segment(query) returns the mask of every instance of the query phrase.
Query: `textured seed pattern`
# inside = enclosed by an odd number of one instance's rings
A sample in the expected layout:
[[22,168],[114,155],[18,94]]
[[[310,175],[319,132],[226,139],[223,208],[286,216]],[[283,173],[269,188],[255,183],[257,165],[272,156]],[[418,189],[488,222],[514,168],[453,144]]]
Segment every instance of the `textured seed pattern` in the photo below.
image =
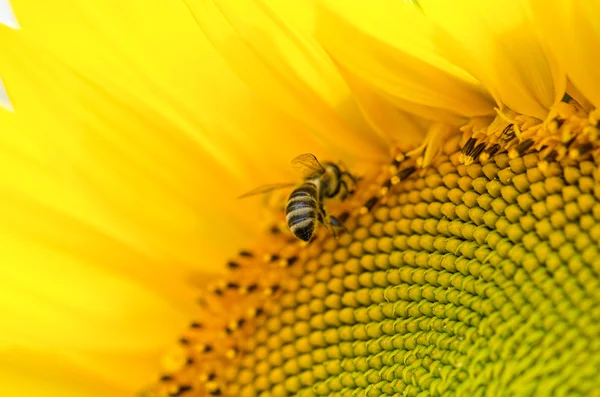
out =
[[168,395],[220,395],[246,397],[329,396],[585,396],[600,394],[600,169],[592,156],[575,160],[569,157],[539,166],[541,159],[537,151],[513,159],[506,153],[495,154],[485,163],[460,164],[461,149],[449,143],[429,168],[409,173],[408,179],[383,182],[386,196],[369,205],[351,214],[345,224],[347,231],[335,240],[323,230],[318,241],[280,256],[296,258],[293,264],[282,268],[275,297],[251,303],[261,311],[248,321],[246,333],[236,339],[235,350],[228,358],[216,359],[201,371],[178,379],[179,387],[169,383]]

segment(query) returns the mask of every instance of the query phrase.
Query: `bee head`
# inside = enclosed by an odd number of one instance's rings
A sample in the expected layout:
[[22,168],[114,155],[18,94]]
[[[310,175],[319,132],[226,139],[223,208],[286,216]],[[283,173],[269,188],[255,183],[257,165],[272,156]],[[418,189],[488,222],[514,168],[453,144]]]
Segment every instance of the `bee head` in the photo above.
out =
[[322,181],[321,182],[325,192],[325,196],[329,198],[335,197],[340,191],[341,184],[342,180],[341,176],[342,172],[339,167],[339,166],[331,162],[325,162],[323,165],[325,172],[322,177]]

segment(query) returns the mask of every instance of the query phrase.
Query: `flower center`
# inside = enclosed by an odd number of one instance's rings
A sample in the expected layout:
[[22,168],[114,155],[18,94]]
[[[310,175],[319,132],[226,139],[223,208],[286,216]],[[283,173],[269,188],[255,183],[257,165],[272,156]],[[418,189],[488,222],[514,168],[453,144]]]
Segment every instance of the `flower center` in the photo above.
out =
[[531,150],[540,151],[541,161],[547,166],[548,161],[561,160],[568,153],[574,161],[585,156],[594,146],[600,134],[597,126],[600,113],[596,110],[589,113],[575,102],[560,102],[552,108],[547,119],[543,122],[535,118],[516,114],[509,109],[502,111],[497,108],[498,116],[489,124],[485,118],[481,120],[473,120],[461,130],[470,137],[462,151],[463,156],[461,160],[468,165],[481,155],[483,162],[499,151],[506,151],[511,159],[518,157]]
[[276,227],[254,251],[243,251],[229,264],[230,275],[201,298],[201,313],[184,334],[177,348],[164,360],[165,375],[147,394],[165,396],[360,396],[483,395],[497,391],[510,395],[586,395],[600,387],[600,175],[596,127],[598,112],[588,114],[576,105],[560,103],[545,122],[502,111],[491,124],[475,120],[462,129],[468,137],[448,139],[427,167],[419,169],[415,161],[400,154],[381,174],[364,178],[355,199],[363,205],[343,207],[346,231],[336,240],[325,228],[319,228],[316,240],[306,246]]

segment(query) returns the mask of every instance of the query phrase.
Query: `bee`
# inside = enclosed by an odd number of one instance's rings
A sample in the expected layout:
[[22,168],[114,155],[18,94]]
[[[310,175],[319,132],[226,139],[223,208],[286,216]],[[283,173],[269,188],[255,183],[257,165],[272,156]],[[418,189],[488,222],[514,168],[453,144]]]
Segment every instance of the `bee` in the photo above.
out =
[[343,227],[341,222],[336,218],[328,214],[323,206],[323,202],[328,199],[339,198],[342,202],[352,193],[358,179],[332,162],[325,162],[321,164],[313,154],[307,153],[298,156],[292,160],[292,167],[302,170],[303,174],[302,183],[265,185],[251,191],[239,197],[240,198],[266,193],[275,190],[293,186],[297,186],[289,195],[285,209],[286,221],[289,228],[296,237],[306,242],[310,241],[318,223],[322,223],[335,234],[334,227]]

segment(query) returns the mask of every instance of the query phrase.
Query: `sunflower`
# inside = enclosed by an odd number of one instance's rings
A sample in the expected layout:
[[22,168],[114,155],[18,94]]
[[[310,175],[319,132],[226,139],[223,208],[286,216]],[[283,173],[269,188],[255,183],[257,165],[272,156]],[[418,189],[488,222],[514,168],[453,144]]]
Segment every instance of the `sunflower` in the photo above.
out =
[[[102,2],[14,0],[11,6],[0,2],[0,79],[0,121],[2,156],[1,310],[0,392],[4,395],[119,396],[139,392],[148,396],[348,396],[595,395],[600,392],[600,214],[597,70],[588,56],[600,47],[595,1],[365,1],[268,1]],[[263,183],[300,181],[285,164],[299,153],[315,153],[321,160],[343,161],[359,179],[354,194],[342,201],[325,200],[326,210],[344,222],[339,231],[318,227],[309,245],[296,240],[287,229],[282,209],[286,196],[243,202],[235,197]]]

